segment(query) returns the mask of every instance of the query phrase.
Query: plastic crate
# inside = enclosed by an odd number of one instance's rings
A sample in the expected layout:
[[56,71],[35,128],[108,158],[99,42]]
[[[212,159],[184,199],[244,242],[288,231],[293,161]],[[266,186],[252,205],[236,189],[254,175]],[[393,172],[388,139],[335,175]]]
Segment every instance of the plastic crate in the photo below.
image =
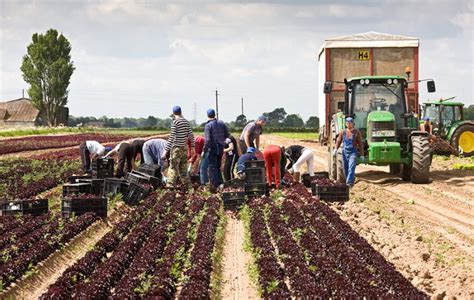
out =
[[239,178],[235,178],[233,179],[232,179],[223,183],[224,187],[227,188],[244,188],[244,184],[245,184],[244,180],[243,180]]
[[238,191],[234,192],[224,192],[223,191],[222,196],[224,203],[224,208],[227,209],[236,209],[241,207],[245,202],[245,192],[241,191]]
[[28,214],[36,216],[47,213],[49,209],[48,199],[26,199],[28,200],[23,200],[5,201],[1,203],[1,212],[2,216],[11,215],[24,215]]
[[147,184],[151,185],[155,188],[161,186],[161,179],[150,175],[141,173],[136,171],[134,171],[127,173],[126,178],[126,179],[129,183],[142,184]]
[[68,218],[73,215],[78,216],[88,212],[92,212],[103,218],[107,217],[107,213],[108,199],[103,197],[92,198],[78,197],[63,197],[61,201],[61,210],[63,218]]
[[88,179],[80,179],[79,178],[78,183],[90,183],[91,185],[91,194],[101,196],[103,192],[104,183],[104,179],[100,178],[92,178]]
[[344,201],[348,201],[349,199],[349,186],[345,185],[330,186],[324,185],[318,185],[313,182],[312,185],[312,193],[314,196],[318,196],[320,200],[334,202]]
[[141,200],[148,196],[150,192],[150,188],[147,188],[139,184],[134,183],[130,183],[128,188],[126,192],[124,193],[123,198],[124,202],[128,204],[129,205],[137,205],[140,201]]
[[265,183],[265,168],[257,167],[253,167],[249,168],[246,168],[245,171],[245,182],[248,183]]
[[200,176],[198,175],[191,175],[190,178],[191,183],[194,184],[199,184],[199,186],[201,182],[200,180]]
[[99,178],[104,178],[113,177],[114,169],[114,159],[112,158],[100,158],[98,159],[93,161],[92,164],[92,169],[97,172],[96,173],[96,177]]
[[263,160],[250,160],[245,162],[245,168],[265,168],[265,161]]
[[69,183],[78,183],[82,181],[80,180],[91,179],[92,179],[92,176],[90,175],[73,175],[69,177],[68,180]]
[[139,166],[138,171],[138,172],[149,175],[154,177],[161,178],[161,168],[159,165],[153,164],[143,164]]
[[63,191],[62,195],[65,196],[69,195],[90,194],[92,193],[92,184],[89,182],[83,182],[81,183],[67,183],[63,185]]
[[129,185],[127,181],[123,179],[110,178],[106,178],[104,181],[103,190],[103,195],[113,194],[114,195],[119,193],[124,194],[127,190]]
[[245,194],[249,197],[258,197],[269,194],[269,190],[267,184],[265,183],[245,183]]
[[302,182],[306,187],[311,188],[311,185],[313,180],[322,179],[328,179],[329,177],[329,173],[324,171],[322,172],[315,172],[313,176],[311,176],[307,173],[306,173],[301,176],[302,180]]

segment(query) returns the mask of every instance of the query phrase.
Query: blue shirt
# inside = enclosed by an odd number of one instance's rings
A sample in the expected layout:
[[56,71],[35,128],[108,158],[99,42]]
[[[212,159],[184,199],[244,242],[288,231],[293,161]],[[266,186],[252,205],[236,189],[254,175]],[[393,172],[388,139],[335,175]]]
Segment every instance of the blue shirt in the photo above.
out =
[[229,136],[229,132],[227,127],[223,121],[214,119],[208,121],[206,125],[204,130],[205,142],[203,151],[206,152],[212,145],[216,143],[220,145],[224,148],[226,138],[230,137]]
[[244,172],[245,170],[245,162],[248,161],[252,160],[256,160],[258,158],[252,153],[246,153],[241,156],[240,157],[237,163],[237,172],[240,173]]
[[160,139],[153,139],[146,141],[143,145],[143,151],[147,151],[148,152],[158,161],[158,165],[159,165],[163,168],[163,163],[164,163],[161,158],[164,154],[167,142],[166,140]]

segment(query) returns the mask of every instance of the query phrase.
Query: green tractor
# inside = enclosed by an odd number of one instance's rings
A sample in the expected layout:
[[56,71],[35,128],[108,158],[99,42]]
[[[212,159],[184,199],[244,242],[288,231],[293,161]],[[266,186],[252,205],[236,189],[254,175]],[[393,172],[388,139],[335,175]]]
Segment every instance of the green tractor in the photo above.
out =
[[[425,183],[429,182],[431,159],[431,149],[429,145],[429,136],[427,132],[420,131],[417,115],[409,110],[407,106],[408,82],[406,78],[398,76],[364,76],[344,80],[345,88],[344,106],[342,111],[332,116],[331,125],[331,131],[328,144],[329,157],[329,172],[331,177],[341,182],[345,182],[342,153],[342,146],[335,155],[334,151],[337,136],[345,127],[345,117],[350,116],[354,118],[354,126],[361,132],[366,153],[364,162],[357,162],[380,166],[389,166],[391,174],[401,175],[403,180],[415,183]],[[433,80],[428,80],[427,84],[428,92],[435,92],[435,84]],[[332,82],[326,82],[324,86],[324,93],[332,93]]]
[[431,123],[433,127],[433,134],[438,137],[447,142],[453,147],[454,151],[457,155],[468,156],[474,155],[474,121],[470,120],[464,120],[464,112],[463,114],[464,103],[451,101],[456,97],[445,99],[441,99],[438,101],[424,103],[421,110],[423,118],[420,120],[420,124],[425,117],[429,117]]

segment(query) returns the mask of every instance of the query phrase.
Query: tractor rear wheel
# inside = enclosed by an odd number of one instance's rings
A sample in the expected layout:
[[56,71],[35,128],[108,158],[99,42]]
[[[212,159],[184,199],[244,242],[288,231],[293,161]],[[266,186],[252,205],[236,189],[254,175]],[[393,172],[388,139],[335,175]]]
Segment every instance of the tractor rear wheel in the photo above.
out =
[[413,136],[411,137],[413,156],[412,160],[411,181],[414,183],[428,183],[429,181],[430,170],[431,160],[431,149],[429,145],[429,137],[425,136]]
[[460,155],[461,154],[466,157],[474,156],[474,125],[466,124],[458,128],[454,133],[451,140],[452,141],[452,145]]
[[390,174],[397,175],[399,175],[401,171],[401,164],[390,164],[389,166]]
[[342,149],[337,152],[336,158],[337,156],[337,174],[335,179],[339,182],[341,183],[345,183],[346,181],[346,176],[344,170],[344,165]]

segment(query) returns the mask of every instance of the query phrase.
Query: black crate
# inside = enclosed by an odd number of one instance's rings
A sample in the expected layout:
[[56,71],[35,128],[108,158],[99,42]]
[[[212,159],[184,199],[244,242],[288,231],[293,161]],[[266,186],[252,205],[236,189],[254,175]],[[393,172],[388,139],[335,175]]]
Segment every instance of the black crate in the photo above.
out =
[[97,172],[96,173],[96,177],[99,178],[104,178],[113,177],[114,169],[114,159],[112,158],[100,158],[98,159],[93,161],[92,164],[92,169]]
[[241,191],[238,191],[234,192],[224,192],[223,191],[222,196],[224,203],[224,208],[227,209],[236,209],[241,207],[245,202],[245,192]]
[[103,218],[107,217],[107,213],[108,199],[103,197],[92,198],[70,197],[63,197],[61,203],[61,210],[63,218],[68,218],[73,215],[78,216],[88,212],[92,212]]
[[146,184],[151,185],[155,188],[161,186],[161,179],[156,177],[141,173],[136,171],[134,171],[127,173],[126,178],[126,179],[129,183],[142,184]]
[[251,167],[245,169],[245,182],[248,183],[265,183],[265,168],[257,167]]
[[324,171],[322,172],[315,172],[313,176],[311,176],[307,173],[306,173],[301,176],[302,180],[302,182],[306,187],[311,188],[311,184],[313,180],[322,179],[328,179],[329,177],[329,173]]
[[192,184],[199,184],[199,186],[201,182],[200,180],[200,176],[198,175],[190,175],[190,180]]
[[124,193],[123,198],[124,202],[128,204],[129,205],[137,205],[140,201],[141,200],[148,196],[151,190],[139,184],[134,183],[130,183],[128,188],[126,192]]
[[233,179],[232,179],[223,183],[225,189],[226,188],[239,188],[243,189],[245,184],[244,180],[243,180],[239,178],[235,178]]
[[62,195],[65,196],[69,195],[90,194],[92,193],[92,184],[89,182],[83,182],[81,183],[67,183],[63,185],[63,191]]
[[90,175],[73,175],[69,177],[68,180],[69,183],[78,183],[82,181],[80,180],[91,179],[92,179],[92,176]]
[[159,165],[153,164],[143,164],[139,166],[138,171],[138,172],[149,175],[154,177],[161,178],[161,168]]
[[332,186],[322,185],[318,185],[313,182],[312,185],[312,193],[314,196],[318,196],[320,200],[332,202],[333,201],[337,202],[340,201],[348,201],[349,199],[349,186],[345,185]]
[[266,183],[245,183],[245,194],[249,197],[259,197],[265,195],[269,195],[269,191],[268,187]]
[[9,215],[24,215],[28,214],[36,216],[47,213],[49,209],[48,199],[29,199],[27,200],[23,200],[5,201],[1,203],[1,210],[2,216]]
[[265,161],[263,160],[250,160],[245,162],[245,168],[265,168]]
[[119,193],[123,194],[127,191],[129,183],[126,180],[122,179],[111,178],[107,178],[104,180],[103,191],[103,195],[113,194],[114,195]]
[[104,184],[104,179],[100,178],[92,178],[90,179],[79,179],[78,182],[81,183],[90,183],[91,185],[91,194],[97,195],[100,196],[103,194]]

